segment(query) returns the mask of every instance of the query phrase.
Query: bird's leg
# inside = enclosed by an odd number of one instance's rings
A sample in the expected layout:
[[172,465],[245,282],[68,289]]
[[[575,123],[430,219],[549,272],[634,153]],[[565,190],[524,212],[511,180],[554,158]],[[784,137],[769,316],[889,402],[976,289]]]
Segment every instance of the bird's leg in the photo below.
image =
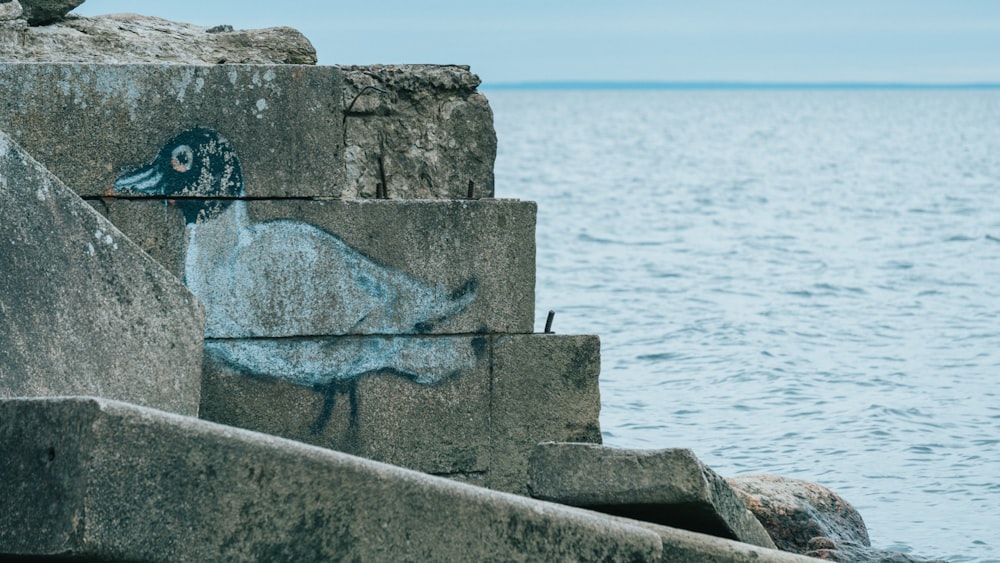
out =
[[326,384],[316,384],[313,389],[322,394],[323,400],[322,406],[319,414],[317,418],[310,426],[310,431],[313,435],[322,433],[331,418],[336,399],[336,395],[340,390],[340,386],[338,381],[335,379]]

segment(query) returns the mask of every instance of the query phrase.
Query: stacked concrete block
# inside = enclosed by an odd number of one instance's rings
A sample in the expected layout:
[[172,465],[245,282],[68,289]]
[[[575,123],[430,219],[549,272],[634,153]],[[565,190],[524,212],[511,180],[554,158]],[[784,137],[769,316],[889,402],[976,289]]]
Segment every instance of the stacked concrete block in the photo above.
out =
[[599,343],[596,338],[534,335],[535,204],[493,198],[493,161],[497,144],[489,108],[468,68],[449,66],[312,67],[284,65],[0,64],[0,88],[8,102],[0,123],[136,243],[177,276],[205,304],[205,345],[201,407],[202,417],[509,491],[525,493],[530,448],[540,441],[599,441]]
[[[452,476],[483,484],[490,467],[490,354],[488,336],[366,336],[254,341],[240,340],[211,340],[206,347],[201,417],[210,420],[302,441],[434,474]],[[289,375],[306,373],[315,366],[332,371],[372,361],[360,369],[316,377],[316,381],[290,381]],[[281,358],[282,368],[250,371],[243,360],[251,354],[262,354],[270,358]],[[407,372],[401,364],[411,362]],[[381,364],[399,364],[395,368]]]
[[0,130],[0,252],[0,397],[93,394],[188,415],[198,414],[204,316],[202,306],[184,286]]
[[0,126],[40,162],[83,197],[94,197],[113,190],[115,181],[131,167],[147,163],[158,154],[166,141],[180,133],[200,126],[213,128],[238,150],[248,196],[268,195],[272,197],[337,196],[344,183],[342,93],[342,73],[335,67],[284,65],[208,65],[21,63],[0,63],[0,87],[6,106],[0,114]]
[[492,408],[492,424],[493,464],[491,474],[491,486],[497,489],[528,495],[528,477],[529,460],[536,444],[550,440],[549,436],[564,436],[567,442],[602,443],[599,423],[600,399],[599,384],[600,360],[600,343],[598,337],[544,334],[502,335],[495,338],[493,347]]
[[379,183],[390,198],[465,198],[471,181],[475,197],[492,197],[496,138],[488,102],[475,90],[480,80],[465,67],[421,65],[366,67],[287,65],[180,65],[144,64],[0,63],[0,87],[6,106],[0,114],[0,126],[53,173],[84,196],[102,196],[129,166],[147,162],[175,135],[200,127],[210,127],[228,140],[240,154],[248,197],[317,197],[376,198]]
[[[281,199],[224,201],[219,215],[189,223],[193,207],[205,209],[220,202],[211,200],[103,198],[91,203],[197,293],[207,305],[207,338],[281,337],[374,334],[472,334],[532,332],[535,270],[535,203],[510,200],[325,200]],[[393,307],[375,308],[380,301]]]

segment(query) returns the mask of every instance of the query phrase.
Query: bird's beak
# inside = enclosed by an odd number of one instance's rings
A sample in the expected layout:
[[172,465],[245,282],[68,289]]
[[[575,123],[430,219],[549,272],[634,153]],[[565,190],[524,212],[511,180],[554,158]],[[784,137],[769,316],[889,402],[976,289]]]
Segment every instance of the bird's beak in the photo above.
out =
[[134,193],[148,195],[163,195],[163,189],[161,182],[163,175],[155,167],[151,165],[131,174],[121,176],[114,182],[114,191],[120,193]]

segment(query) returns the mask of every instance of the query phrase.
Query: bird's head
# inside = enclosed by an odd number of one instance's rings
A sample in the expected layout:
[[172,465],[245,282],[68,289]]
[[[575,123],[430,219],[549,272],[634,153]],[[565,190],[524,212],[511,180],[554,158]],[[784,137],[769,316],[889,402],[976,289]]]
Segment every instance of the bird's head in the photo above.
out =
[[183,211],[188,224],[216,216],[232,203],[232,199],[244,196],[241,166],[231,143],[215,131],[207,128],[195,128],[180,133],[164,145],[151,164],[136,171],[125,173],[114,182],[114,193],[126,195],[161,196],[166,199],[171,199]]

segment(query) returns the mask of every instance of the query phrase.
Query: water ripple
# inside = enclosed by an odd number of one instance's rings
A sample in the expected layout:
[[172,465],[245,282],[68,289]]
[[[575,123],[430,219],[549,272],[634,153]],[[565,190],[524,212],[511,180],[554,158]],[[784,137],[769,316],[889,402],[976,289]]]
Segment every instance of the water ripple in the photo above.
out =
[[996,529],[1000,527],[1000,400],[994,390],[1000,357],[1000,141],[1000,91],[921,91],[501,92],[489,93],[498,131],[497,195],[538,201],[537,325],[555,308],[559,333],[600,333],[602,340],[602,426],[607,444],[629,447],[692,447],[704,461],[723,474],[769,472],[821,482],[853,502],[864,515],[875,546],[956,561],[997,561]]

